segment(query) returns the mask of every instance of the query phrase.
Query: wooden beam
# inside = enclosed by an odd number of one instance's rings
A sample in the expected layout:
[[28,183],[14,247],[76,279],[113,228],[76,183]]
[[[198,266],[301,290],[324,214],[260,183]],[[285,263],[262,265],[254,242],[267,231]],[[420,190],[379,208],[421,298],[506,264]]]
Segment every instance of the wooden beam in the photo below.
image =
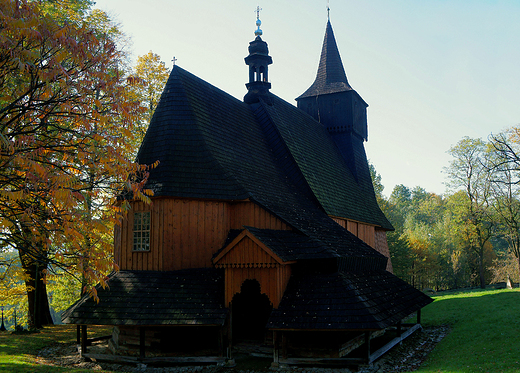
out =
[[369,359],[369,363],[373,362],[383,355],[396,345],[400,343],[405,339],[415,332],[417,330],[422,329],[421,324],[417,324],[407,330],[399,336],[395,338],[384,346],[379,349],[372,354]]
[[337,367],[346,366],[357,365],[366,363],[366,359],[360,358],[279,358],[279,364],[296,365],[304,366],[302,365],[321,366],[339,366]]
[[365,354],[366,352],[365,358],[364,358],[366,362],[370,362],[371,351],[370,340],[370,332],[365,332]]
[[177,363],[181,364],[198,363],[222,363],[226,361],[226,358],[222,357],[208,356],[201,357],[197,356],[193,357],[156,357],[146,358],[142,360],[140,358],[132,356],[115,355],[109,354],[94,354],[88,353],[83,357],[96,361],[101,361],[119,363],[136,363],[140,362],[145,364],[162,363]]
[[145,358],[145,328],[143,327],[139,327],[139,351],[140,353],[139,360],[144,360]]
[[113,335],[109,335],[107,336],[103,336],[92,338],[87,339],[87,346],[93,345],[92,344],[92,343],[104,340],[108,340],[113,337],[111,336]]
[[417,324],[421,324],[421,310],[420,308],[417,312]]

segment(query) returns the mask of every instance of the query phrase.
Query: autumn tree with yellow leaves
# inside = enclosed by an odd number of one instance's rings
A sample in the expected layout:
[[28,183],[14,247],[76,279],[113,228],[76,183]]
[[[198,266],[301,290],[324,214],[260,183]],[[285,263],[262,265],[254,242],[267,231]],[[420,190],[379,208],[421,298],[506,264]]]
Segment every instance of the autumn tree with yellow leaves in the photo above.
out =
[[109,32],[84,21],[67,22],[54,18],[36,2],[8,1],[0,2],[0,262],[13,266],[13,253],[17,253],[21,271],[2,271],[2,286],[8,287],[10,275],[15,273],[23,277],[27,294],[28,322],[32,328],[51,323],[46,289],[48,272],[51,268],[81,274],[84,290],[96,296],[93,286],[99,282],[103,284],[107,273],[113,270],[111,231],[126,209],[126,203],[115,203],[116,197],[125,190],[135,198],[148,200],[147,192],[143,190],[146,179],[146,166],[134,164],[130,156],[135,153],[134,128],[144,110],[137,100],[128,99],[128,82],[120,73],[121,53]]

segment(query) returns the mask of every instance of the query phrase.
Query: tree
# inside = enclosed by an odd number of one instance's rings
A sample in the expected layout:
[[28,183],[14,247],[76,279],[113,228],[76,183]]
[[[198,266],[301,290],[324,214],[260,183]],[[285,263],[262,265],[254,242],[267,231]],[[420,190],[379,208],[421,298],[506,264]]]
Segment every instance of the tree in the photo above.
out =
[[480,287],[485,289],[485,267],[484,262],[486,245],[494,233],[495,226],[490,204],[492,191],[489,173],[487,172],[489,156],[486,144],[480,139],[473,139],[465,137],[449,150],[449,154],[454,158],[445,170],[449,179],[449,186],[454,190],[463,190],[466,198],[462,199],[457,215],[459,226],[459,232],[465,239],[467,250],[471,251],[477,256]]
[[46,287],[48,271],[53,268],[81,272],[92,295],[96,295],[92,285],[100,281],[103,285],[106,274],[114,265],[107,252],[112,251],[103,238],[118,220],[127,205],[114,205],[115,198],[126,186],[138,199],[150,200],[141,190],[146,180],[146,167],[135,164],[127,157],[135,151],[130,144],[133,137],[133,124],[143,111],[138,103],[127,99],[128,87],[118,70],[119,52],[109,34],[100,32],[85,22],[61,22],[44,14],[37,3],[22,1],[0,2],[0,61],[0,119],[0,249],[4,254],[17,251],[22,269],[28,298],[29,322],[30,327],[38,327],[51,322]]
[[509,246],[509,251],[513,254],[516,259],[517,265],[517,272],[520,273],[520,191],[519,187],[520,155],[520,148],[519,133],[517,128],[513,128],[505,132],[491,137],[490,141],[492,148],[492,156],[489,171],[491,174],[493,192],[495,196],[493,206],[495,208],[496,214],[505,232],[505,237]]
[[142,116],[137,127],[138,133],[136,137],[136,149],[142,141],[148,126],[152,118],[160,98],[160,95],[169,76],[170,71],[161,60],[160,56],[151,51],[144,55],[138,57],[136,65],[131,73],[131,77],[134,82],[131,89],[131,97],[135,100],[140,102],[147,110],[143,112]]

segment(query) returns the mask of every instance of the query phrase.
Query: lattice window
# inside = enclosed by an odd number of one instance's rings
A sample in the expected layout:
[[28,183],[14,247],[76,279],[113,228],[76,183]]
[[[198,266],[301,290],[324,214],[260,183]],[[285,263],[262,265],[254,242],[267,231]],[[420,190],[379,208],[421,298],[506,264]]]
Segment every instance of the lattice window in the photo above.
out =
[[150,249],[150,212],[134,212],[134,219],[133,240],[134,238],[133,247],[133,251],[149,251]]

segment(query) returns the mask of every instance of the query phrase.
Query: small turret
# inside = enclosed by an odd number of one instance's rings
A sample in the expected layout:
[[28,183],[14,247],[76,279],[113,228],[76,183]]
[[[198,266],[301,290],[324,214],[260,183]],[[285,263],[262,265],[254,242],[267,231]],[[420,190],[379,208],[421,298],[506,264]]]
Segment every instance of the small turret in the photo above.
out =
[[268,65],[272,64],[272,59],[268,53],[268,44],[262,40],[261,36],[264,32],[260,29],[261,23],[259,16],[260,7],[257,7],[257,19],[256,24],[257,28],[255,31],[256,38],[251,42],[248,49],[249,55],[245,58],[245,62],[249,67],[249,83],[246,84],[248,91],[244,98],[244,102],[249,104],[257,102],[261,96],[267,97],[268,96],[271,85],[268,81]]

